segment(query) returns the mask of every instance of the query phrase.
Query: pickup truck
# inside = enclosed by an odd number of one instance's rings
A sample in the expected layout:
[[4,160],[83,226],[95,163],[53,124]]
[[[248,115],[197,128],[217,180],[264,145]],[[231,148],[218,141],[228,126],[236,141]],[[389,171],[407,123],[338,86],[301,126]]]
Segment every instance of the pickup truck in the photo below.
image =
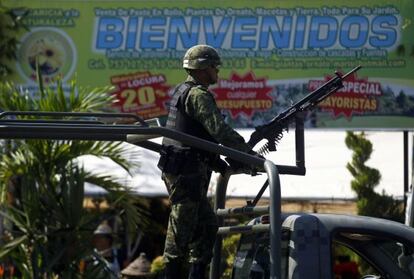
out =
[[[266,160],[264,165],[269,178],[253,201],[249,201],[246,206],[237,208],[225,208],[227,184],[232,173],[227,173],[218,179],[214,204],[217,213],[220,226],[215,246],[209,279],[220,279],[220,269],[222,236],[227,234],[236,233],[242,234],[235,257],[232,272],[232,279],[269,279],[345,279],[349,278],[396,279],[414,279],[414,241],[413,212],[407,213],[409,221],[407,225],[383,219],[360,216],[329,214],[282,213],[280,206],[281,202],[279,174],[305,175],[303,127],[300,121],[296,123],[296,166],[277,166]],[[357,262],[364,268],[359,268],[361,274],[352,277],[344,275],[340,276],[335,268],[337,256],[335,251],[343,249],[357,258]],[[249,224],[228,227],[224,227],[224,217],[235,214],[255,214],[261,216],[252,220]],[[269,206],[261,207],[256,205],[268,185],[269,189]]]
[[[361,278],[414,279],[414,229],[400,223],[381,219],[359,216],[328,214],[293,214],[282,214],[281,255],[281,279],[320,279],[345,278],[334,274],[335,257],[334,252],[337,247],[343,246],[357,254],[368,268],[370,274],[361,274]],[[269,233],[247,233],[242,235],[235,258],[233,267],[232,278],[236,279],[259,278],[269,278],[270,267],[269,256]],[[253,219],[248,225],[269,224],[269,215]]]

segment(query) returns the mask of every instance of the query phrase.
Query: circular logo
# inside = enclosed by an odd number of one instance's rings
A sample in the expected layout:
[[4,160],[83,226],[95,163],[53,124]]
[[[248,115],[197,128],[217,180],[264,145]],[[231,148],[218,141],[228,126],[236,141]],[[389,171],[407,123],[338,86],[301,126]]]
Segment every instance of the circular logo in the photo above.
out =
[[56,28],[34,28],[22,38],[20,47],[18,51],[18,59],[17,68],[20,74],[27,80],[31,82],[36,82],[36,67],[38,67],[45,82],[52,81],[55,77],[60,76],[65,82],[72,74],[76,67],[76,50],[72,40],[65,32]]

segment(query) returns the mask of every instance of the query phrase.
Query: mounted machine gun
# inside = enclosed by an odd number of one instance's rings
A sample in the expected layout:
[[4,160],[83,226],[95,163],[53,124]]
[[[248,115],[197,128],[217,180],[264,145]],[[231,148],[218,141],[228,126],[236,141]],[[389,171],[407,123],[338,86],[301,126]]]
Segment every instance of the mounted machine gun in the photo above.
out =
[[283,132],[288,129],[290,123],[297,117],[299,113],[313,109],[318,104],[325,99],[343,87],[343,81],[348,77],[360,69],[362,66],[358,66],[342,76],[339,72],[335,72],[335,76],[297,102],[272,119],[269,123],[256,127],[249,140],[248,143],[252,148],[259,142],[265,138],[268,142],[258,150],[259,154],[263,155],[271,151],[276,151],[276,146],[283,136]]

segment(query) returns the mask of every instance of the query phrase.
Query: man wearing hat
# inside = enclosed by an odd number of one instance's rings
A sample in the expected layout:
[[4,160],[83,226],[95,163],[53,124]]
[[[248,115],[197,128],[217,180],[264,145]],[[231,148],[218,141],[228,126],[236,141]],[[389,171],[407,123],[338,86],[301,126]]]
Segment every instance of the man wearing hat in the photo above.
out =
[[105,261],[107,265],[109,271],[115,276],[119,276],[120,270],[120,266],[118,262],[116,249],[113,246],[113,236],[111,227],[106,223],[101,223],[94,232],[92,241],[95,250]]

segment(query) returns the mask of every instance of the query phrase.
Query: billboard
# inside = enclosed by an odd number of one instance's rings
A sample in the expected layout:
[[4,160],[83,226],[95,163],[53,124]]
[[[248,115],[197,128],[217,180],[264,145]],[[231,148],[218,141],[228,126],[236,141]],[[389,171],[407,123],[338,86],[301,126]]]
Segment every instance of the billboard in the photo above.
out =
[[210,88],[229,123],[237,128],[252,127],[264,123],[331,77],[336,69],[343,73],[358,65],[364,67],[348,79],[341,90],[321,103],[307,118],[306,127],[323,128],[385,128],[410,129],[414,127],[414,35],[414,4],[413,0],[386,1],[378,0],[318,1],[314,0],[288,1],[215,1],[136,1],[4,0],[6,7],[28,7],[31,11],[24,22],[31,30],[22,35],[13,81],[29,88],[35,87],[35,67],[37,62],[46,82],[52,82],[58,75],[68,82],[76,75],[79,84],[89,86],[113,85],[117,103],[114,108],[122,112],[135,113],[145,118],[165,117],[172,89],[186,78],[181,61],[186,49],[196,44],[208,44],[218,49],[223,60],[218,83]]

